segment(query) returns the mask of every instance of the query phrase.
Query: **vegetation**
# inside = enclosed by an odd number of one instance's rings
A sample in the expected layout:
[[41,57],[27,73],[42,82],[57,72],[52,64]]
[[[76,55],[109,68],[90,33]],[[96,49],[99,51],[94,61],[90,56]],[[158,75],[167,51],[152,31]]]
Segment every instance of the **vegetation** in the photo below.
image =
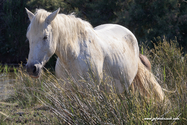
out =
[[25,9],[26,1],[24,0],[4,0],[2,4],[0,1],[2,7],[0,7],[0,24],[1,22],[0,31],[0,62],[9,63],[17,63],[25,60],[29,50],[28,46],[28,42],[26,45],[26,41],[25,34],[27,30],[27,25],[29,24],[26,17],[27,15],[25,12],[24,7]]
[[[152,0],[148,1],[144,0],[143,1],[135,0],[96,0],[3,0],[3,2],[0,2],[0,23],[3,25],[0,25],[0,54],[0,62],[5,63],[18,63],[23,62],[25,64],[28,53],[29,48],[28,43],[25,36],[27,28],[29,24],[29,20],[25,11],[25,7],[34,12],[36,8],[43,8],[49,11],[53,11],[60,7],[62,13],[69,14],[73,12],[79,17],[90,22],[94,27],[101,24],[106,23],[117,23],[122,25],[126,27],[132,31],[135,35],[140,43],[145,43],[145,40],[151,49],[153,47],[152,40],[155,44],[158,36],[164,37],[165,35],[166,40],[175,40],[177,37],[178,45],[184,48],[184,53],[187,49],[187,34],[186,36],[187,28],[187,7],[186,9],[187,2],[183,0]],[[55,61],[53,59],[51,62]]]
[[[7,99],[0,102],[0,120],[2,124],[12,124],[16,123],[27,124],[68,124],[154,124],[185,124],[187,121],[187,102],[186,98],[187,94],[187,54],[183,56],[182,49],[178,49],[177,45],[177,41],[171,41],[169,42],[165,39],[160,39],[153,49],[149,50],[145,45],[141,45],[143,53],[148,56],[152,64],[152,70],[161,86],[168,91],[165,93],[171,102],[170,106],[165,105],[154,101],[155,100],[147,101],[147,99],[139,95],[139,93],[134,94],[125,92],[121,94],[116,94],[114,87],[111,93],[106,92],[105,84],[112,82],[110,78],[105,82],[101,84],[100,89],[97,86],[87,82],[85,80],[77,81],[70,77],[67,81],[57,79],[54,75],[47,71],[43,73],[41,79],[32,79],[25,73],[22,67],[15,71],[16,76],[15,78],[14,87],[15,93]],[[86,85],[87,89],[84,88],[79,84],[82,83]],[[171,120],[158,120],[158,118],[167,118]],[[64,88],[68,84],[72,88]],[[9,69],[5,68],[4,72],[7,73]],[[3,67],[1,67],[2,71]]]

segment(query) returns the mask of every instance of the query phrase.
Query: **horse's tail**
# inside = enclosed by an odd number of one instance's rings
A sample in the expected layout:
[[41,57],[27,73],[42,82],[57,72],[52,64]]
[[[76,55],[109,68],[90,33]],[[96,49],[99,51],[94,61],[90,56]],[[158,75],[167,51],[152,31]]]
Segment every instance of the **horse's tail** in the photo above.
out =
[[144,67],[145,65],[147,69],[151,71],[151,64],[149,60],[145,55],[139,54],[139,57],[141,61],[144,65]]
[[136,75],[134,80],[131,86],[133,92],[139,91],[142,96],[145,96],[149,98],[150,97],[152,97],[159,101],[163,101],[165,97],[165,96],[164,92],[163,92],[161,87],[156,80],[154,76],[149,69],[148,70],[141,61],[139,58],[138,65],[138,70],[137,75]]

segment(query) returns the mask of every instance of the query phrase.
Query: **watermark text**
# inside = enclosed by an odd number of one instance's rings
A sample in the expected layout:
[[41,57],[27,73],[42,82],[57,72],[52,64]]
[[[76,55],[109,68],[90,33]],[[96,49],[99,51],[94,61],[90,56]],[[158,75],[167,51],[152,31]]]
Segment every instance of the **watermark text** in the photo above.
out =
[[158,121],[167,121],[172,120],[175,121],[180,119],[178,117],[174,118],[171,117],[167,118],[161,117],[157,117],[155,118],[144,118],[144,120],[149,121],[153,121],[151,122]]

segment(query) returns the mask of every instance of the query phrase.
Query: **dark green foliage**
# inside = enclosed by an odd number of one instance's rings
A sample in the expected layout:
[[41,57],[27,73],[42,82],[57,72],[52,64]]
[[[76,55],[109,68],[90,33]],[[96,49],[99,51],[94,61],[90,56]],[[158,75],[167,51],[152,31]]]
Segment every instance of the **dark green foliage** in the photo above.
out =
[[25,42],[26,40],[25,34],[27,29],[28,21],[27,16],[24,9],[25,7],[26,1],[24,0],[7,0],[2,3],[2,7],[0,10],[0,20],[1,24],[0,29],[0,56],[1,60],[0,61],[8,63],[16,63],[20,62],[20,60],[24,58],[25,59],[28,52],[28,43]]
[[37,7],[38,10],[40,8],[45,9],[49,11],[53,11],[59,8],[60,6],[62,10],[64,5],[65,7],[65,2],[64,4],[63,0],[29,0],[27,3],[28,9],[32,11],[33,13]]
[[115,0],[85,0],[84,2],[81,0],[67,0],[67,2],[66,2],[72,10],[76,12],[76,15],[83,18],[84,19],[88,20],[94,27],[101,24],[106,23],[110,23],[116,19],[117,17],[118,16],[113,13],[118,10],[119,10],[119,7]]
[[106,23],[117,23],[122,25],[130,29],[141,43],[146,41],[152,49],[153,45],[150,41],[156,42],[158,36],[164,37],[168,40],[174,40],[176,37],[180,47],[181,45],[184,49],[185,52],[187,49],[187,10],[187,2],[180,0],[152,0],[148,1],[144,0],[143,1],[135,0],[96,0],[5,0],[2,2],[0,2],[0,47],[0,62],[7,63],[17,63],[22,61],[26,63],[26,58],[29,50],[28,43],[25,43],[26,39],[25,35],[29,22],[27,15],[24,8],[26,7],[34,13],[36,8],[43,8],[49,11],[53,11],[60,7],[62,13],[69,14],[75,12],[76,16],[88,21],[95,27],[95,26]]
[[149,1],[143,0],[144,1],[133,0],[127,7],[127,9],[125,8],[120,12],[117,13],[118,17],[119,17],[116,22],[128,27],[135,35],[138,39],[139,41],[143,42],[146,40],[150,41],[151,40],[155,41],[155,38],[159,36],[166,36],[167,39],[175,39],[176,36],[180,45],[186,48],[186,30],[185,26],[187,22],[184,20],[187,20],[186,13],[186,8],[183,7],[187,5],[187,3],[186,2],[179,0],[164,0],[166,1],[158,0],[153,0]]

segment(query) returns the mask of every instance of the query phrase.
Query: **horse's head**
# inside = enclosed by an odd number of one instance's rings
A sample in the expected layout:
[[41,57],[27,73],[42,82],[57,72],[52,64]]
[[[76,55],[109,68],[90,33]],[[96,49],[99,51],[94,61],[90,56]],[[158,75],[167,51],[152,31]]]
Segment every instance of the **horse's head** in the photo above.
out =
[[57,43],[54,37],[54,33],[52,30],[52,22],[60,11],[60,9],[59,9],[52,13],[49,13],[44,10],[38,10],[36,14],[34,14],[27,9],[26,10],[26,11],[30,20],[30,24],[28,28],[27,35],[27,37],[29,41],[29,45],[30,49],[27,64],[27,71],[30,76],[34,78],[38,78],[40,76],[41,70],[42,68],[49,59],[55,52],[57,44]]

